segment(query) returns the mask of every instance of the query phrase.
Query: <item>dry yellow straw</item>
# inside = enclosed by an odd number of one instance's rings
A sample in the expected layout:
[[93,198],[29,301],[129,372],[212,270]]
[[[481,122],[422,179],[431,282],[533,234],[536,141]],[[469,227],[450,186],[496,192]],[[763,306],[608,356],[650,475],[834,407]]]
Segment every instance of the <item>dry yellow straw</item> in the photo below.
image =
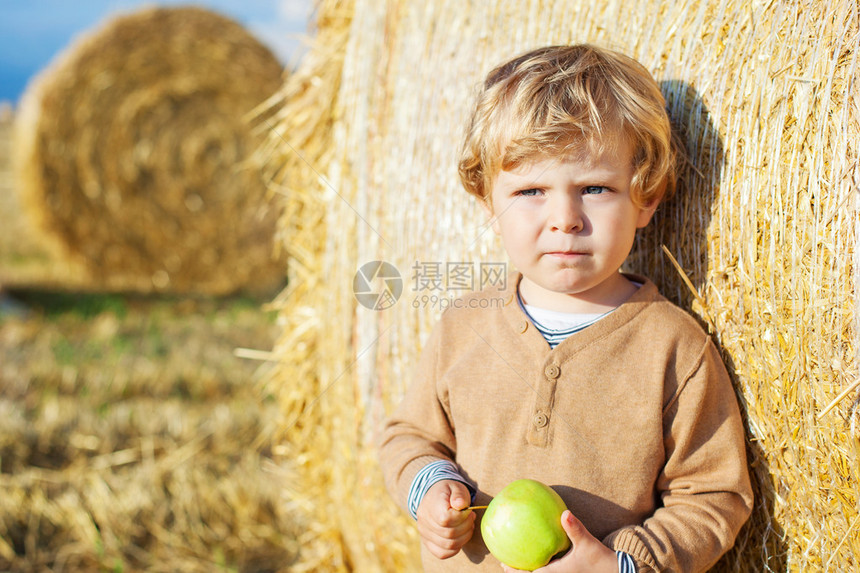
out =
[[[413,524],[392,504],[382,486],[374,445],[383,418],[401,396],[420,348],[446,297],[459,295],[455,289],[421,290],[416,271],[436,263],[460,263],[478,273],[479,265],[507,261],[474,202],[459,187],[454,165],[474,87],[493,65],[527,49],[551,43],[594,42],[624,51],[642,62],[660,82],[684,151],[678,196],[660,208],[652,224],[641,235],[627,267],[652,277],[669,297],[710,325],[731,371],[747,424],[750,462],[757,496],[753,517],[715,571],[851,571],[860,567],[857,371],[858,334],[857,247],[860,230],[857,81],[860,14],[856,0],[748,3],[740,0],[601,2],[572,1],[484,2],[330,2],[319,3],[318,33],[309,59],[284,88],[284,106],[275,106],[267,150],[273,153],[271,185],[288,199],[280,224],[281,240],[290,257],[290,288],[277,302],[284,331],[274,352],[282,359],[271,381],[285,412],[284,449],[303,470],[292,499],[307,510],[310,526],[300,561],[309,571],[416,571],[418,544]],[[383,312],[363,308],[352,294],[353,277],[362,263],[385,260],[399,268],[405,286],[399,302]]]
[[274,260],[272,242],[276,222],[275,209],[264,204],[265,186],[254,156],[262,140],[253,134],[245,116],[277,91],[282,81],[282,67],[273,54],[238,23],[201,7],[150,8],[112,18],[73,43],[27,88],[16,123],[15,164],[24,204],[63,256],[86,264],[99,288],[222,294],[242,289],[264,291],[282,283],[283,264]]

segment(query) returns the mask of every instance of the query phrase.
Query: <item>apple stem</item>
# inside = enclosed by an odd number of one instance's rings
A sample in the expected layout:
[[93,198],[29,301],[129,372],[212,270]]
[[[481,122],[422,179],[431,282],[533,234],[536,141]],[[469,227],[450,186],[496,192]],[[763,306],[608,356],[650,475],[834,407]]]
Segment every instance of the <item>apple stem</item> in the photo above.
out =
[[461,511],[480,509],[484,509],[488,508],[488,505],[485,505],[481,506],[471,506],[464,509]]

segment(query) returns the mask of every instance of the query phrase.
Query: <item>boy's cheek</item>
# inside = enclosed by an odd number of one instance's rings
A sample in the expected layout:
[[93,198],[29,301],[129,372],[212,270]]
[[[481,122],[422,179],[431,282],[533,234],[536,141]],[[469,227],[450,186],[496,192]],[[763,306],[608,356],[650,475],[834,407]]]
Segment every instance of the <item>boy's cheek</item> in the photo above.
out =
[[500,227],[499,223],[498,218],[495,214],[492,205],[492,200],[490,196],[489,196],[480,203],[482,208],[486,214],[488,218],[488,223],[492,228],[496,235],[500,235]]
[[491,222],[492,223],[491,225],[494,232],[497,236],[501,236],[501,229],[498,217],[494,217]]
[[492,205],[492,200],[491,195],[489,195],[483,199],[479,201],[481,207],[488,217],[489,218],[493,218],[494,212]]

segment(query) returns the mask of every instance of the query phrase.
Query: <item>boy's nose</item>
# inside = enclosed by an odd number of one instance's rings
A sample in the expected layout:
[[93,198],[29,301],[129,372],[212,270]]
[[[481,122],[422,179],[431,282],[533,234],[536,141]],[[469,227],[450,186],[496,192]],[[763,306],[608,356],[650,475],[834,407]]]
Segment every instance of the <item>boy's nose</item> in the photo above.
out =
[[583,215],[580,208],[570,199],[556,201],[549,205],[548,222],[551,229],[567,233],[582,230],[583,226]]

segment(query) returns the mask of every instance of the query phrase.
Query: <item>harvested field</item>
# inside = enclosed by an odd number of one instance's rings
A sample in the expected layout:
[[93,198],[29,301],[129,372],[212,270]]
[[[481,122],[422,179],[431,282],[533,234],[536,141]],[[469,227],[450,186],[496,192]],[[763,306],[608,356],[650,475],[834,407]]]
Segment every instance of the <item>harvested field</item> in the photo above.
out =
[[300,523],[283,498],[284,486],[293,481],[285,464],[273,462],[277,452],[271,438],[281,418],[273,399],[265,394],[260,363],[235,357],[235,348],[270,348],[277,332],[274,315],[261,309],[261,298],[193,298],[91,294],[33,238],[14,197],[8,175],[6,130],[0,132],[0,287],[0,366],[0,571],[240,571],[255,572],[288,570],[297,552]]

